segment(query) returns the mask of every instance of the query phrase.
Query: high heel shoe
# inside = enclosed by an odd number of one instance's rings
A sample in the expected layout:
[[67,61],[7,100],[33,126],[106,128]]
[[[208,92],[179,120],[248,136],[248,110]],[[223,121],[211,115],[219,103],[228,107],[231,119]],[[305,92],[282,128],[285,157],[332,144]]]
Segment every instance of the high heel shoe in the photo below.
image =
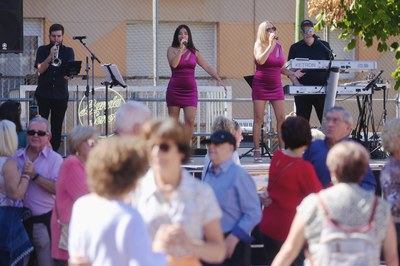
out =
[[257,163],[262,163],[263,161],[261,157],[261,153],[260,149],[254,149],[254,153],[253,154],[254,158],[254,162]]

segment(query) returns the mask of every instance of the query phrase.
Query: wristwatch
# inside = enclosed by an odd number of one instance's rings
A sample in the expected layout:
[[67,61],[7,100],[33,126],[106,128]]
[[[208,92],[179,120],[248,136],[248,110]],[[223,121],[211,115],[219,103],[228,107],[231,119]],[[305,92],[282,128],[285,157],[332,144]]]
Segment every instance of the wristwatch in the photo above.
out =
[[34,176],[34,177],[31,178],[32,181],[35,181],[39,176],[39,175],[37,172]]

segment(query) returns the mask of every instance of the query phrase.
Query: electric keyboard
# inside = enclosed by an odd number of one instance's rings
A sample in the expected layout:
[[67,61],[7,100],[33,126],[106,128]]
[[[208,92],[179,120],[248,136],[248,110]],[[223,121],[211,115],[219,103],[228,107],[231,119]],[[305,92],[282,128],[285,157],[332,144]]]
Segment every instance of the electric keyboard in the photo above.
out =
[[[332,67],[336,67],[343,71],[361,71],[368,70],[377,69],[377,61],[363,61],[341,60],[332,60]],[[286,64],[286,68],[291,69],[327,69],[329,64],[329,60],[310,60],[306,58],[297,58],[289,60]]]
[[[285,94],[294,95],[302,95],[321,94],[325,94],[326,86],[304,86],[302,85],[298,86],[290,85],[286,85],[285,87],[284,85],[284,90]],[[368,95],[372,94],[372,89],[370,88],[366,90],[365,91],[365,86],[343,86],[341,85],[337,87],[337,94],[340,95]]]

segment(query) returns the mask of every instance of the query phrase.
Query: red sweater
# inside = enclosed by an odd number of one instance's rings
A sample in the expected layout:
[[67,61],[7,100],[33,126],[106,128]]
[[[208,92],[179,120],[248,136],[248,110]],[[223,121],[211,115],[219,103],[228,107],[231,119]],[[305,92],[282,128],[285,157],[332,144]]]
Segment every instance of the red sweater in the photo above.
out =
[[[296,158],[285,155],[282,151],[279,150],[274,153],[269,172],[268,193],[272,200],[272,204],[263,210],[263,216],[258,229],[264,234],[269,237],[282,242],[286,240],[292,221],[296,213],[296,208],[306,196],[312,193],[320,191],[322,188],[315,171],[311,163],[300,158]],[[286,168],[284,167],[295,160],[295,163]],[[280,173],[283,169],[284,171]]]

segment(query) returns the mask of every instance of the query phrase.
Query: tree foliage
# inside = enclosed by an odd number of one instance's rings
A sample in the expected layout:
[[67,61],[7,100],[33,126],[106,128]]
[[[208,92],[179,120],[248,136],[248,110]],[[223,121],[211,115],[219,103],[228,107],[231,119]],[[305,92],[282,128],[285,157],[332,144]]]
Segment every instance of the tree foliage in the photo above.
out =
[[[356,46],[357,36],[361,39],[364,44],[368,47],[372,46],[374,42],[377,42],[377,49],[379,52],[392,51],[395,53],[395,58],[397,62],[397,67],[392,75],[396,80],[394,88],[397,90],[400,86],[400,48],[398,38],[400,35],[400,0],[309,0],[308,5],[310,18],[315,16],[318,22],[316,28],[322,28],[326,26],[332,29],[338,29],[343,32],[338,36],[343,39],[350,39],[346,49],[352,49]],[[389,41],[389,37],[395,37],[396,41]]]

